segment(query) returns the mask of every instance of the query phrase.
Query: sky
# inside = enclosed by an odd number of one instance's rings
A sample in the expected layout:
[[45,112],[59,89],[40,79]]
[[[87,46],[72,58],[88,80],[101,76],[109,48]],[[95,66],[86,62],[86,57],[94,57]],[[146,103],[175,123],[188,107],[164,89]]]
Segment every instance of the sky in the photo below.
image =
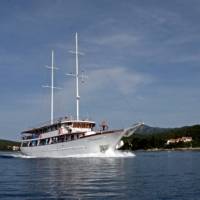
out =
[[75,33],[78,32],[79,40],[79,50],[85,54],[79,57],[80,69],[88,77],[80,86],[80,117],[95,120],[98,127],[102,120],[106,120],[110,128],[122,128],[127,127],[142,120],[146,125],[161,127],[178,127],[200,123],[200,93],[199,89],[200,81],[200,0],[194,0],[100,0],[17,0],[1,0],[0,5],[0,94],[0,138],[16,140],[20,140],[20,132],[43,122],[50,120],[50,90],[41,86],[50,84],[50,72],[45,66],[51,64],[51,51],[55,50],[55,65],[60,69],[55,71],[55,85],[63,89],[55,90],[55,118],[63,116],[75,116],[76,111],[75,96],[75,80],[65,75],[67,73],[75,73],[75,57],[68,52],[75,49]]

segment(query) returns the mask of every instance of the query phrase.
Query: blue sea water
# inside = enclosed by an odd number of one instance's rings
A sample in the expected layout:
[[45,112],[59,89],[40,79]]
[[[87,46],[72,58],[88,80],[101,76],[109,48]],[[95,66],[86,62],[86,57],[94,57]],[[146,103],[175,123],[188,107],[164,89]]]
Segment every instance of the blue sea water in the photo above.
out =
[[130,156],[108,157],[61,158],[54,159],[46,158],[43,159],[16,157],[10,154],[0,153],[0,199],[4,200],[11,199],[96,199],[112,199],[155,200],[200,200],[200,152],[190,151],[183,151],[181,152],[136,152],[134,156]]

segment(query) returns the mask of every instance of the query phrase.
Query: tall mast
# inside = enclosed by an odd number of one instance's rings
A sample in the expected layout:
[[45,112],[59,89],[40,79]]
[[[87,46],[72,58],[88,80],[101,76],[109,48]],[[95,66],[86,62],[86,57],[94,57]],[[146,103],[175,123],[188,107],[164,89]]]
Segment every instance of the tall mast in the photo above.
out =
[[78,34],[76,31],[75,38],[75,51],[70,51],[72,50],[68,51],[73,54],[75,54],[76,58],[75,61],[75,66],[76,70],[75,73],[68,73],[65,75],[70,76],[71,76],[75,78],[76,80],[76,92],[75,90],[76,94],[76,120],[79,121],[79,105],[80,101],[79,88],[79,81],[80,77],[83,81],[84,78],[87,78],[87,76],[82,75],[84,74],[79,75],[79,57],[77,56],[81,55],[85,55],[81,52],[79,52],[78,47]]
[[51,71],[51,124],[53,124],[54,114],[54,52],[52,49],[52,56]]
[[43,85],[43,87],[48,88],[52,89],[51,90],[51,119],[50,123],[53,124],[54,118],[54,89],[62,89],[58,87],[55,87],[54,84],[54,70],[59,69],[55,67],[54,64],[54,52],[52,49],[51,58],[51,66],[47,66],[45,67],[51,70],[51,85]]
[[77,121],[79,120],[79,103],[80,99],[79,92],[79,69],[78,54],[78,36],[77,31],[75,36],[76,44],[76,53],[75,51],[76,55],[76,107]]

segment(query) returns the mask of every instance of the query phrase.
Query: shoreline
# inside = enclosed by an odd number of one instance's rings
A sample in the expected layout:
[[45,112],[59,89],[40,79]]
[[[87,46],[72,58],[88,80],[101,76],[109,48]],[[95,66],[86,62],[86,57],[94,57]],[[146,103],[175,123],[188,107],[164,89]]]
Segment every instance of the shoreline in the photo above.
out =
[[144,150],[143,151],[151,152],[162,151],[200,151],[200,147],[184,147],[182,148],[167,148],[169,149],[165,148],[156,148]]

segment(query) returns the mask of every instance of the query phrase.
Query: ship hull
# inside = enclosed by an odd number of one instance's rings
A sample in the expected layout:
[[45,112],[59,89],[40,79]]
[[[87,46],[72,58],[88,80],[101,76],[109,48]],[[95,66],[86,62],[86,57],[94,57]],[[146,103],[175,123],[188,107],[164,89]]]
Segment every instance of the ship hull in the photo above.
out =
[[110,149],[112,150],[116,150],[116,146],[124,135],[124,130],[118,130],[120,131],[116,131],[106,132],[100,133],[75,140],[60,143],[45,145],[30,147],[21,147],[21,151],[24,155],[36,157],[68,157],[78,155],[89,154],[104,153],[108,150]]

